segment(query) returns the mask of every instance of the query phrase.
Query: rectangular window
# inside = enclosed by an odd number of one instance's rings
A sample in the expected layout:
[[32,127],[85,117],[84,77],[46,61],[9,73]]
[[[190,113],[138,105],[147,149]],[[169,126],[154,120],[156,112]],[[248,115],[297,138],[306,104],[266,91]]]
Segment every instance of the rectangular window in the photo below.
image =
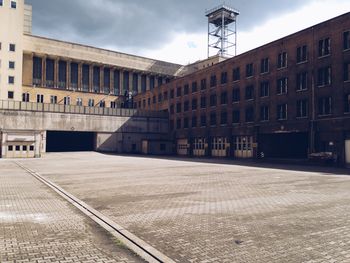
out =
[[327,115],[331,115],[332,113],[332,98],[330,97],[320,97],[318,101],[318,114],[321,116]]
[[176,94],[177,97],[181,97],[182,95],[182,88],[181,87],[177,87]]
[[210,112],[210,126],[216,126],[217,122],[216,117],[216,112],[212,112],[211,114]]
[[88,102],[88,106],[90,107],[94,107],[95,106],[94,101],[94,99],[89,99]]
[[158,79],[158,86],[161,86],[163,83],[163,77],[159,76]]
[[303,46],[301,46],[297,48],[297,63],[299,63],[306,62],[308,57],[307,56],[307,46],[305,45]]
[[8,91],[8,99],[13,99],[14,97],[14,92],[12,91]]
[[261,82],[260,85],[260,97],[268,97],[269,95],[269,81],[263,81],[265,82]]
[[189,101],[185,101],[184,104],[184,112],[190,111],[189,110]]
[[[90,66],[85,64],[82,67],[82,89],[84,92],[88,92],[89,91],[90,79],[89,75],[90,70]],[[116,95],[119,95],[119,72],[115,71],[114,76],[114,91]],[[118,76],[117,74],[118,72]]]
[[318,82],[318,86],[323,86],[330,85],[331,83],[331,67],[329,66],[327,67],[319,68],[318,71],[318,78],[317,76]]
[[278,55],[277,68],[279,69],[288,67],[287,66],[287,53],[285,52],[281,52],[283,53],[279,53]]
[[226,84],[227,82],[227,72],[222,72],[221,75],[221,84]]
[[9,145],[8,147],[8,151],[13,151],[13,145]]
[[345,96],[344,94],[344,113],[350,113],[350,94],[346,94]]
[[65,96],[67,97],[64,97],[64,105],[70,105],[71,104],[71,100],[69,96]]
[[221,105],[223,105],[227,104],[227,92],[223,92],[222,94],[221,92],[220,101]]
[[[172,105],[170,106],[170,114],[174,114],[174,109],[175,108],[174,105]],[[145,105],[144,108],[145,108]],[[145,102],[145,101],[144,101]],[[145,103],[144,104],[145,104]]]
[[192,110],[197,110],[197,99],[192,99]]
[[254,86],[252,85],[248,86],[247,86],[245,90],[245,99],[248,100],[253,100],[254,98]]
[[176,106],[176,112],[179,113],[182,111],[182,107],[181,103],[177,103]]
[[181,120],[182,119],[177,119],[176,124],[176,129],[181,129],[181,123],[182,125]]
[[233,70],[233,81],[237,81],[240,80],[240,68],[238,67],[234,69]]
[[277,93],[278,95],[285,94],[288,92],[288,78],[284,77],[277,80]]
[[15,69],[15,62],[13,61],[9,61],[9,69]]
[[[93,92],[98,93],[100,92],[100,72],[100,67],[94,66],[93,69]],[[127,95],[128,88],[129,84],[128,85],[129,79],[128,81],[129,75],[128,71],[124,72],[124,90],[125,94],[123,95]],[[63,63],[62,65],[61,63],[61,67],[64,67]],[[61,72],[61,71],[60,69],[59,72]],[[64,70],[62,71],[63,72],[64,72]],[[63,74],[65,73],[61,73]]]
[[232,94],[232,100],[233,104],[235,102],[239,102],[240,100],[240,89],[238,88],[234,88]]
[[350,31],[347,31],[343,33],[343,49],[346,50],[350,49]]
[[79,106],[83,106],[83,103],[82,98],[77,98],[76,101],[76,105]]
[[344,68],[343,77],[344,81],[350,81],[350,63],[348,62],[349,63],[344,63]]
[[105,108],[105,101],[103,100],[102,99],[99,103],[99,107],[101,108]]
[[29,149],[30,151],[34,151],[34,145],[30,145]]
[[147,76],[145,75],[141,75],[141,92],[146,92],[147,88]]
[[308,80],[308,73],[306,72],[300,72],[302,73],[298,73],[296,77],[296,90],[299,91],[307,90],[308,86],[307,88]]
[[318,56],[321,57],[326,56],[330,54],[330,38],[327,38],[319,40],[318,52]]
[[260,111],[260,120],[263,121],[268,121],[269,119],[269,107],[267,106],[261,106]]
[[261,74],[268,73],[269,71],[269,59],[267,58],[263,58],[265,59],[261,59],[261,65],[260,72]]
[[254,108],[252,107],[250,107],[246,109],[245,112],[245,122],[254,122]]
[[69,88],[73,90],[77,90],[78,86],[79,71],[79,67],[78,63],[70,63],[70,86]]
[[57,104],[57,100],[58,102],[57,97],[58,96],[52,95],[51,95],[50,98],[50,103],[53,104]]
[[277,106],[277,120],[287,120],[287,104],[281,104]]
[[247,77],[252,77],[253,75],[253,63],[249,63],[251,64],[247,64],[246,67],[246,77],[249,78]]
[[192,128],[197,127],[197,118],[198,117],[194,116],[192,118],[192,127],[194,127]]
[[227,125],[227,113],[228,112],[225,111],[221,112],[220,117],[220,124],[223,125]]
[[186,117],[184,119],[184,129],[188,129],[189,127],[189,119],[190,118]]
[[202,79],[201,82],[201,90],[205,90],[206,88],[206,79]]
[[44,95],[42,94],[37,94],[37,103],[44,103]]
[[16,9],[17,5],[16,1],[11,1],[11,7],[12,9]]
[[206,97],[204,96],[202,97],[201,98],[201,107],[202,109],[206,108]]
[[14,84],[15,80],[14,76],[9,76],[8,79],[8,84]]
[[22,102],[29,102],[30,100],[30,94],[28,93],[22,93]]
[[185,85],[184,86],[184,95],[188,95],[189,93],[189,85],[187,84]]
[[[111,80],[111,72],[110,68],[104,68],[103,71],[103,93],[107,94],[111,93],[110,92],[111,86],[110,88]],[[133,74],[133,90],[134,94],[137,94],[138,89],[137,84],[137,75]],[[135,82],[135,76],[136,78],[136,83]],[[135,83],[136,85],[135,87]]]
[[197,90],[197,82],[192,82],[192,93],[193,93],[197,92],[198,88]]
[[18,145],[16,145],[15,148],[16,151],[20,151],[20,146]]
[[238,124],[240,121],[240,111],[238,110],[234,110],[232,113],[232,123],[234,124]]
[[308,115],[308,100],[306,99],[302,99],[304,100],[298,100],[297,103],[297,110],[296,117],[299,118],[306,118]]
[[27,145],[23,145],[22,148],[23,151],[27,151]]
[[211,94],[210,97],[210,107],[215,107],[217,104],[217,95],[215,94]]
[[206,119],[206,115],[201,115],[200,120],[201,124],[200,122],[201,126],[202,127],[206,127],[207,124]]
[[3,0],[0,0],[0,6],[3,6]]
[[16,45],[14,44],[9,44],[9,51],[14,52],[15,52],[16,48]]
[[212,75],[210,78],[210,86],[211,88],[216,86],[217,84],[217,82],[216,75]]
[[174,99],[174,93],[175,93],[173,89],[170,91],[170,99]]
[[149,78],[150,90],[153,90],[155,87],[155,77],[154,76],[150,76]]

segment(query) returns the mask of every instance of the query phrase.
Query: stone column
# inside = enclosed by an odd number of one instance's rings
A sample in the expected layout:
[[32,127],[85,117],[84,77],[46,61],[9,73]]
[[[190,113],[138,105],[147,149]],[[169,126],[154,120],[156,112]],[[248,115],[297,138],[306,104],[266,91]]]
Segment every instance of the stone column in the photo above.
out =
[[42,57],[42,86],[45,87],[46,87],[46,55]]
[[82,89],[82,64],[83,66],[82,62],[79,62],[78,65],[78,79],[77,88],[80,92]]
[[110,70],[110,92],[108,93],[113,94],[114,94],[114,72],[115,68],[111,67]]
[[89,92],[93,92],[93,69],[94,65],[92,64],[93,63],[89,64]]
[[100,82],[99,89],[98,93],[104,93],[104,70],[105,66],[104,65],[100,65]]
[[150,90],[150,76],[148,73],[146,76],[146,91]]
[[138,74],[138,94],[142,93],[141,92],[141,85],[142,87],[141,82],[142,74],[140,74],[142,73]]

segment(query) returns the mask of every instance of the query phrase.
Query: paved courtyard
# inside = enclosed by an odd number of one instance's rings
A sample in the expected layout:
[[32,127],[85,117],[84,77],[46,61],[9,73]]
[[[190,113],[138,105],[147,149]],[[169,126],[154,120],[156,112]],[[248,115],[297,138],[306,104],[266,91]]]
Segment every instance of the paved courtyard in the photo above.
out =
[[[22,164],[38,172],[107,216],[172,259],[179,262],[350,262],[350,177],[344,171],[337,174],[330,170],[326,172],[293,171],[286,169],[251,167],[234,164],[215,164],[204,160],[200,162],[121,156],[106,155],[95,153],[49,153],[44,159],[20,160]],[[38,206],[38,213],[44,212]]]
[[65,263],[82,262],[93,263],[142,262],[138,257],[122,246],[110,235],[68,202],[63,199],[49,188],[9,160],[0,160],[0,263],[16,262],[31,263],[43,263],[50,262]]

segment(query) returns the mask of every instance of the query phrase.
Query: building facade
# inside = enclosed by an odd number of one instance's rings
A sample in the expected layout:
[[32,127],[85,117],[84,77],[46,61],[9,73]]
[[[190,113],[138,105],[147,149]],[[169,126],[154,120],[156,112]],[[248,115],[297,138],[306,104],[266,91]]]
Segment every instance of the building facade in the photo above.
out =
[[136,103],[139,108],[164,111],[169,111],[172,137],[176,142],[176,151],[178,155],[248,158],[306,158],[311,157],[330,158],[342,164],[350,162],[350,12],[343,15],[278,40],[212,66],[174,80],[160,87],[137,96]]

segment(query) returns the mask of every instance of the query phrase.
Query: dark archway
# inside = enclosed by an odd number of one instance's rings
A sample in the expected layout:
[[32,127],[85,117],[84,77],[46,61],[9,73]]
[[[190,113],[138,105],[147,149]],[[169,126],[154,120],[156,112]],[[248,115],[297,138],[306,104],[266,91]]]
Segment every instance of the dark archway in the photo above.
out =
[[46,144],[47,145],[46,150],[48,152],[63,152],[84,151],[93,151],[94,149],[95,133],[91,132],[76,132],[54,131],[47,131]]

